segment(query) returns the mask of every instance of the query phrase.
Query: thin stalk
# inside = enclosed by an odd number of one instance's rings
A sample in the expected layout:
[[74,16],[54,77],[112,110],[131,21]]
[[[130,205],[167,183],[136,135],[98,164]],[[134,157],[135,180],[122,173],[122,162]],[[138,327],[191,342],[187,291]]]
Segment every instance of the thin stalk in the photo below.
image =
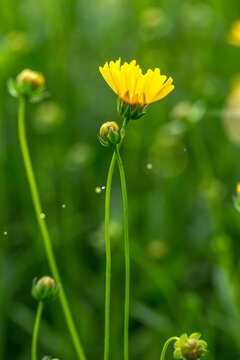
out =
[[114,152],[110,165],[108,175],[106,188],[105,205],[105,235],[106,257],[106,276],[105,299],[105,335],[104,356],[104,360],[109,360],[109,354],[110,322],[110,302],[111,280],[111,249],[109,229],[110,207],[110,199],[112,179],[116,161],[116,156]]
[[18,125],[19,137],[22,154],[31,194],[34,207],[37,219],[42,236],[43,241],[49,265],[53,276],[58,284],[61,285],[61,290],[59,295],[62,308],[69,331],[79,360],[86,360],[82,347],[72,316],[62,283],[55,258],[50,237],[47,226],[45,220],[42,216],[43,213],[38,190],[33,169],[28,148],[25,130],[25,99],[21,97],[19,105],[18,120]]
[[160,360],[164,360],[165,358],[165,354],[168,346],[171,342],[175,340],[176,341],[180,339],[177,337],[172,337],[170,338],[166,341],[164,345],[161,353]]
[[38,304],[36,317],[34,325],[32,340],[31,355],[31,360],[37,360],[37,340],[39,329],[39,327],[41,319],[43,309],[43,305],[44,305],[42,301],[39,301]]
[[[106,273],[105,296],[105,333],[104,356],[104,360],[109,360],[110,335],[110,306],[111,284],[111,247],[109,229],[110,207],[110,200],[112,180],[114,170],[116,162],[116,155],[114,151],[111,161],[109,169],[106,188],[105,203],[105,236],[106,258]],[[122,130],[122,140],[125,135],[125,131],[128,123],[128,119],[124,119]],[[118,146],[121,147],[121,142]]]
[[128,218],[128,204],[126,184],[124,170],[118,147],[116,147],[115,152],[118,164],[120,175],[121,181],[122,193],[124,212],[124,235],[125,257],[125,295],[124,318],[124,360],[129,360],[129,314],[130,292],[130,256],[129,241]]

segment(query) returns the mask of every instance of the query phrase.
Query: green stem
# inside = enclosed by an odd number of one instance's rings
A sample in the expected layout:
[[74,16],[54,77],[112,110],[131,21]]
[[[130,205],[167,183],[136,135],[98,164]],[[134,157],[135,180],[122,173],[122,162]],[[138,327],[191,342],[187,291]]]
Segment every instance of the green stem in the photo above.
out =
[[[110,207],[110,200],[112,180],[114,170],[116,162],[116,155],[114,151],[111,161],[109,169],[106,188],[105,203],[105,235],[106,257],[106,274],[105,297],[105,335],[104,356],[104,360],[109,360],[110,330],[110,304],[111,282],[111,249],[109,229]],[[125,135],[125,131],[128,123],[128,119],[124,119],[122,130],[122,140]],[[121,143],[118,145],[120,149]]]
[[124,212],[124,233],[125,255],[125,295],[124,318],[124,359],[127,360],[129,359],[129,314],[130,292],[130,258],[129,241],[128,218],[128,204],[126,184],[124,170],[118,147],[116,147],[115,152],[118,164],[120,175],[121,181],[122,193]]
[[110,239],[109,228],[110,206],[110,198],[112,179],[116,161],[116,157],[114,152],[110,165],[108,175],[106,188],[105,205],[105,235],[106,257],[106,277],[105,300],[105,337],[104,356],[104,360],[109,360],[109,349],[110,327],[110,301],[111,279],[111,250]]
[[32,340],[31,356],[31,360],[37,360],[37,340],[39,329],[39,327],[41,319],[43,309],[43,305],[44,305],[42,301],[39,301],[38,304],[37,312],[35,321],[34,326]]
[[172,337],[170,338],[166,341],[164,345],[161,353],[160,360],[164,360],[165,358],[165,354],[168,346],[171,342],[175,340],[176,341],[180,339],[177,337]]
[[54,254],[50,237],[47,226],[45,220],[41,215],[43,213],[37,186],[33,169],[28,148],[25,130],[25,99],[21,98],[19,103],[18,122],[18,127],[20,144],[24,163],[27,176],[32,197],[34,207],[37,219],[42,236],[45,249],[48,261],[52,274],[56,281],[60,285],[61,283],[61,290],[59,295],[62,308],[69,331],[78,356],[78,360],[86,360],[82,347],[72,316],[70,309],[61,280]]

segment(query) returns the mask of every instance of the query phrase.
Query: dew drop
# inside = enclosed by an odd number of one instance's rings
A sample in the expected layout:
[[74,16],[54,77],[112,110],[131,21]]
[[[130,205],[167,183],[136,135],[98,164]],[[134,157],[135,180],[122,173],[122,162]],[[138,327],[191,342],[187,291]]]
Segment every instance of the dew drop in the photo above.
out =
[[101,187],[97,187],[96,186],[95,191],[97,194],[101,193],[102,190]]
[[41,219],[45,219],[46,215],[45,213],[41,213],[40,216]]
[[62,204],[62,208],[65,208],[67,206],[64,204]]
[[103,186],[101,188],[102,190],[106,190],[104,189],[107,187]]
[[7,235],[8,234],[7,231],[4,231],[4,235]]
[[153,168],[151,167],[153,167],[151,163],[148,163],[147,165],[147,169],[149,169],[149,170]]

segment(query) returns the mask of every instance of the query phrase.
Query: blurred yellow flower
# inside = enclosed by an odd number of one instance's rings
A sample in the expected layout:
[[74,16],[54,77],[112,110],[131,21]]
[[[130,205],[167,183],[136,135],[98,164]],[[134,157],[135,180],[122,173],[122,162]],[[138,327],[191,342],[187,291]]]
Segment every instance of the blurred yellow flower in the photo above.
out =
[[239,47],[240,47],[240,20],[236,20],[238,21],[233,22],[232,27],[228,35],[228,43],[234,46]]
[[240,194],[240,183],[237,183],[236,190],[236,192],[239,196]]
[[41,73],[33,71],[29,69],[24,69],[17,77],[17,82],[20,84],[28,84],[32,87],[31,88],[35,89],[43,87],[45,83],[45,79],[43,75]]
[[223,110],[221,110],[222,120],[224,128],[230,140],[231,141],[237,145],[240,146],[240,79],[239,75],[235,75],[235,76],[232,82],[232,85],[226,100],[226,104]]
[[136,60],[134,60],[129,63],[125,62],[122,66],[120,57],[116,62],[110,61],[110,63],[106,62],[104,66],[99,68],[100,72],[107,83],[123,102],[131,106],[136,106],[139,104],[141,108],[151,103],[158,101],[168,95],[174,88],[172,84],[173,79],[171,77],[167,80],[166,76],[160,74],[160,69],[155,67],[154,71],[150,69],[144,74],[142,72],[140,66],[136,64]]

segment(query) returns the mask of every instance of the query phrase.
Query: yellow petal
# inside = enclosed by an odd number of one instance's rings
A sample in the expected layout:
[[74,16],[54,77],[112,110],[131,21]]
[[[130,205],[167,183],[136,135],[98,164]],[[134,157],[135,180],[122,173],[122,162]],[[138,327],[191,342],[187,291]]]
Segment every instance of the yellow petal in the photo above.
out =
[[173,81],[171,77],[170,77],[160,90],[151,100],[150,102],[155,102],[163,98],[169,94],[174,88],[173,84],[172,86],[172,81]]
[[99,69],[103,77],[112,90],[116,93],[117,93],[117,89],[115,85],[111,75],[109,71],[105,68],[101,67],[99,67]]

